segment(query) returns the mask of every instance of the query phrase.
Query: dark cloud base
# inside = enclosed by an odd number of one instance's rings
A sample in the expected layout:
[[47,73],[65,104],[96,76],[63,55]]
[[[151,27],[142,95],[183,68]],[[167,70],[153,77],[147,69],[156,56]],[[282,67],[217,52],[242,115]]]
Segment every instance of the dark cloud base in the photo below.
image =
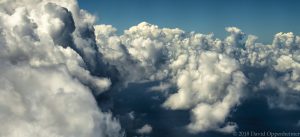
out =
[[[234,134],[226,134],[218,132],[209,131],[204,133],[192,134],[188,133],[185,129],[185,127],[190,121],[190,112],[187,110],[168,110],[162,107],[161,106],[166,98],[162,92],[149,92],[149,88],[160,83],[158,82],[147,82],[149,83],[129,84],[128,87],[121,91],[111,91],[103,94],[97,97],[98,104],[103,108],[107,108],[107,110],[111,110],[116,117],[120,120],[121,125],[126,132],[127,137],[142,136],[135,131],[147,123],[153,126],[152,133],[143,136],[156,137],[199,137],[203,136],[210,137],[230,137]],[[247,131],[262,132],[266,131],[275,132],[300,132],[299,126],[297,126],[297,122],[300,118],[300,110],[285,110],[277,108],[270,109],[265,94],[272,94],[272,91],[264,91],[264,92],[255,94],[245,99],[241,105],[232,110],[232,114],[227,119],[230,121],[235,121],[238,125],[237,133]],[[132,112],[134,110],[135,120],[130,119],[128,113]]]

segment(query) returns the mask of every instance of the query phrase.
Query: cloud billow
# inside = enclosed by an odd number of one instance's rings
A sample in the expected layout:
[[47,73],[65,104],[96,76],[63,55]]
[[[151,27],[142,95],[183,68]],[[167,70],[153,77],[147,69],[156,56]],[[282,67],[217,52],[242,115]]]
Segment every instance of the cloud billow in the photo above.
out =
[[[298,109],[299,87],[299,62],[298,57],[300,37],[295,36],[291,33],[279,33],[275,35],[273,43],[269,45],[264,45],[260,43],[256,43],[257,37],[252,35],[247,36],[240,29],[233,27],[225,28],[229,35],[223,40],[216,38],[211,34],[206,35],[193,32],[189,33],[179,29],[159,28],[158,26],[143,22],[124,31],[124,35],[116,35],[116,29],[109,25],[99,25],[95,26],[95,31],[97,43],[105,61],[115,66],[120,73],[120,78],[125,86],[131,82],[164,80],[170,85],[177,88],[177,92],[171,94],[162,105],[165,109],[180,110],[191,110],[191,122],[186,126],[188,131],[195,133],[208,131],[212,130],[216,131],[229,133],[235,131],[238,125],[231,121],[226,121],[232,110],[240,104],[242,99],[247,97],[245,86],[251,86],[251,94],[255,94],[259,91],[266,89],[272,89],[277,96],[267,96],[270,107],[278,107],[284,109]],[[259,70],[264,70],[262,79],[255,79],[247,75]],[[252,85],[254,80],[257,85]]]
[[[41,136],[54,137],[114,137],[123,135],[120,125],[117,119],[113,117],[111,113],[104,113],[99,109],[90,89],[96,89],[98,95],[110,88],[111,82],[108,78],[97,75],[92,75],[94,69],[96,69],[97,56],[98,52],[94,49],[96,46],[92,29],[93,27],[94,17],[77,7],[77,2],[72,0],[67,1],[45,0],[5,0],[0,2],[0,72],[0,119],[1,123],[0,136],[13,137],[37,137]],[[81,32],[90,32],[90,36],[82,36]]]
[[[216,38],[211,34],[207,35],[193,32],[188,32],[178,29],[163,28],[144,22],[130,28],[120,35],[116,34],[116,29],[110,25],[94,25],[95,17],[80,8],[75,0],[62,1],[56,0],[5,0],[0,2],[0,119],[1,123],[0,136],[14,137],[19,135],[31,137],[37,136],[86,137],[110,137],[125,136],[119,122],[110,112],[102,112],[98,106],[93,95],[98,95],[112,88],[122,89],[130,83],[136,83],[144,81],[164,81],[159,87],[153,87],[149,91],[175,89],[175,92],[168,92],[167,98],[161,105],[167,110],[190,110],[190,123],[185,126],[190,133],[213,131],[228,133],[235,131],[238,126],[235,122],[227,120],[233,109],[240,105],[247,96],[245,87],[250,87],[250,94],[256,94],[270,88],[275,96],[266,96],[270,108],[280,108],[290,110],[299,109],[300,73],[300,37],[290,33],[279,33],[275,35],[272,44],[256,43],[257,37],[252,35],[246,35],[239,29],[235,27],[229,27],[225,29],[229,34],[224,40]],[[142,134],[150,133],[156,128],[148,125],[137,131]],[[262,77],[258,78],[254,77],[256,70],[262,70]]]

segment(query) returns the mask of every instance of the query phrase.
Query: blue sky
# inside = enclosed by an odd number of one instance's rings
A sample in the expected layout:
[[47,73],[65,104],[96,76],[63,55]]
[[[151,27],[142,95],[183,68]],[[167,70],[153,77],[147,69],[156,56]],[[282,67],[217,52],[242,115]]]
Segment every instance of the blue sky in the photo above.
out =
[[300,29],[300,0],[280,0],[282,1],[270,0],[79,0],[79,4],[81,8],[85,9],[94,14],[98,17],[97,24],[110,24],[117,28],[119,32],[120,32],[143,21],[155,24],[161,27],[180,28],[186,31],[194,31],[202,33],[209,33],[213,32],[217,37],[224,38],[226,35],[224,28],[230,26],[235,26],[241,29],[248,34],[253,34],[259,36],[259,42],[270,42],[275,34],[278,32],[293,32],[299,35]]

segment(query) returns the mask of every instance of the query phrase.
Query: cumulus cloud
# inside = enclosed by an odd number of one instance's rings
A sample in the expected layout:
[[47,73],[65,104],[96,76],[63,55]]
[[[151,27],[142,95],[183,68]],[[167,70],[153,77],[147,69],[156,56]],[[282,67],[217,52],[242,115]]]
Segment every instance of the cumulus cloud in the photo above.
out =
[[299,90],[300,92],[299,83],[300,70],[299,67],[299,47],[300,45],[299,40],[299,36],[296,36],[292,33],[284,33],[280,32],[274,36],[273,44],[268,45],[258,44],[252,43],[253,48],[246,53],[246,60],[249,62],[245,65],[249,67],[263,68],[266,70],[263,75],[264,75],[263,79],[260,81],[259,86],[260,89],[267,89],[276,91],[275,95],[267,97],[269,104],[271,108],[277,107],[288,110],[295,109],[299,109],[299,96],[300,98]]
[[[143,81],[159,81],[160,85],[152,87],[152,91],[163,90],[176,90],[172,92],[167,92],[168,96],[162,105],[165,109],[178,110],[190,110],[190,122],[186,127],[189,132],[194,133],[209,131],[215,131],[227,133],[232,132],[239,126],[232,121],[227,121],[232,109],[238,106],[245,97],[244,88],[246,86],[261,92],[268,90],[273,91],[271,95],[266,97],[271,108],[277,107],[290,110],[299,109],[300,73],[300,37],[290,33],[278,33],[271,44],[264,44],[256,42],[258,38],[252,35],[247,35],[237,28],[233,27],[224,28],[229,34],[224,40],[216,38],[211,34],[207,35],[193,32],[188,32],[178,29],[163,28],[144,22],[130,28],[121,35],[116,34],[117,29],[110,25],[94,25],[95,17],[83,10],[79,9],[75,0],[62,1],[56,0],[1,0],[0,5],[0,97],[1,122],[0,136],[83,136],[87,137],[102,136],[123,136],[120,125],[111,113],[104,113],[98,108],[93,95],[99,95],[112,87],[123,87],[130,83],[135,83]],[[147,124],[136,132],[142,133],[151,133],[152,127]],[[134,114],[128,114],[134,120]],[[255,76],[258,71],[261,77]],[[260,92],[251,92],[255,94]]]
[[[226,28],[231,35],[223,42],[218,39],[214,39],[212,35],[207,35],[191,33],[187,33],[179,29],[171,29],[165,28],[161,29],[154,25],[144,22],[125,31],[123,35],[119,36],[113,33],[117,30],[109,25],[101,25],[95,27],[96,38],[99,46],[99,50],[104,56],[108,62],[114,64],[122,75],[125,82],[135,82],[141,80],[148,80],[152,81],[161,80],[167,81],[164,85],[160,85],[151,89],[154,90],[164,90],[170,88],[171,84],[179,90],[175,93],[170,95],[163,105],[166,109],[191,109],[192,116],[191,123],[187,126],[188,130],[194,133],[202,131],[212,130],[228,132],[235,129],[230,125],[224,127],[220,127],[224,123],[232,108],[239,104],[239,101],[242,95],[241,91],[243,87],[247,82],[246,78],[240,69],[240,65],[237,59],[231,57],[234,53],[243,35],[243,34],[238,28]],[[204,109],[208,107],[214,109]],[[128,65],[132,67],[127,68]]]
[[137,129],[137,133],[142,134],[148,134],[152,132],[152,128],[149,124],[145,124],[144,126],[139,129]]
[[45,0],[5,0],[0,2],[0,87],[0,109],[1,113],[0,119],[1,123],[0,136],[13,137],[23,136],[28,137],[48,136],[51,137],[99,137],[112,136],[110,137],[122,136],[121,128],[118,120],[112,117],[112,113],[104,113],[99,109],[91,91],[94,88],[98,95],[109,88],[111,84],[110,79],[97,75],[92,75],[96,69],[97,63],[101,59],[96,56],[101,54],[95,49],[95,42],[92,24],[93,20],[89,14],[82,10],[78,9],[76,1],[71,0],[67,1]]
[[[177,110],[182,109],[191,110],[191,122],[187,125],[187,129],[192,133],[204,132],[211,130],[228,133],[234,131],[238,125],[231,121],[226,120],[230,114],[232,109],[241,103],[241,99],[246,97],[244,91],[245,85],[256,91],[265,91],[269,89],[274,91],[272,96],[267,96],[270,108],[277,107],[285,109],[298,109],[299,91],[299,48],[300,38],[292,33],[279,33],[274,36],[273,43],[268,45],[255,42],[258,38],[253,35],[247,35],[237,28],[233,27],[229,27],[225,29],[229,34],[224,40],[216,38],[211,34],[206,35],[192,32],[186,32],[179,29],[159,28],[158,26],[143,22],[135,26],[131,27],[119,36],[115,34],[116,29],[109,25],[99,25],[95,26],[95,33],[99,50],[103,55],[105,61],[110,64],[114,65],[120,74],[120,78],[123,84],[144,80],[153,81],[164,81],[165,84],[153,87],[152,90],[164,90],[175,86],[176,92],[171,94],[162,105],[167,109]],[[264,77],[255,76],[257,72]]]
[[117,121],[112,117],[110,113],[102,113],[97,107],[92,95],[88,89],[78,81],[74,80],[66,68],[62,67],[55,68],[49,67],[43,67],[43,68],[20,65],[12,65],[7,63],[5,66],[1,66],[1,75],[0,79],[1,95],[1,121],[2,125],[0,129],[0,135],[3,136],[13,137],[20,136],[28,137],[33,136],[83,136],[89,136],[94,137],[99,136],[115,136],[119,134],[120,127]]

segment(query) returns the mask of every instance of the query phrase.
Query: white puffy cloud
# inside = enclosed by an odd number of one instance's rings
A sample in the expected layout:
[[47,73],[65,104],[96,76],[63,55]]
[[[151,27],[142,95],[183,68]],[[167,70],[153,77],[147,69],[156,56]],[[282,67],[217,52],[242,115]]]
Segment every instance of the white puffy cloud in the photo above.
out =
[[[270,107],[279,107],[285,109],[298,109],[299,91],[299,52],[300,38],[292,33],[280,33],[276,34],[272,44],[266,45],[255,42],[258,38],[252,35],[246,36],[240,29],[233,27],[225,28],[230,35],[223,40],[216,38],[211,34],[206,35],[192,32],[188,33],[178,29],[161,28],[142,21],[142,23],[132,27],[119,36],[115,34],[116,29],[109,25],[100,25],[95,27],[95,33],[99,50],[103,55],[107,63],[115,65],[120,75],[121,83],[137,82],[145,80],[156,81],[164,81],[165,85],[172,85],[167,87],[160,85],[152,88],[153,90],[162,89],[175,89],[169,87],[175,87],[177,91],[169,95],[163,105],[166,109],[184,109],[191,110],[191,122],[187,125],[187,129],[192,133],[204,132],[211,130],[228,133],[233,131],[239,126],[232,122],[226,120],[233,108],[240,104],[241,99],[246,97],[243,92],[246,85],[253,90],[267,91],[261,89],[269,89],[274,91],[272,95],[267,97]],[[250,74],[247,78],[244,74]],[[258,75],[264,75],[261,79]]]
[[1,116],[0,120],[2,124],[0,131],[0,136],[16,137],[21,136],[25,137],[40,136],[47,136],[51,137],[62,136],[78,136],[76,137],[87,136],[93,137],[100,136],[117,136],[120,129],[118,122],[114,119],[112,117],[110,113],[104,113],[100,112],[92,95],[88,89],[78,81],[73,79],[64,66],[54,68],[52,67],[33,67],[22,65],[13,65],[1,62],[5,66],[1,66],[0,89],[1,98],[0,101]]
[[[244,65],[245,67],[264,68],[265,70],[263,79],[259,83],[259,89],[266,89],[275,91],[275,95],[267,96],[268,101],[271,108],[275,108],[277,107],[288,110],[295,109],[299,109],[300,87],[299,89],[300,75],[300,71],[299,67],[300,63],[299,52],[300,52],[299,47],[300,45],[299,40],[299,36],[296,36],[292,33],[284,33],[280,32],[274,36],[273,43],[269,45],[265,45],[258,43],[250,42],[246,50],[245,58],[243,57],[246,62]],[[252,41],[250,36],[247,41]]]
[[1,123],[0,132],[0,136],[11,137],[37,137],[41,136],[50,137],[111,137],[122,136],[122,133],[119,121],[112,117],[112,113],[104,113],[99,109],[91,91],[93,88],[98,95],[109,88],[111,84],[109,78],[101,77],[92,74],[97,67],[97,62],[101,62],[97,54],[101,55],[96,49],[92,23],[93,19],[89,14],[82,10],[78,9],[76,1],[70,0],[66,1],[50,0],[5,0],[0,2],[0,87],[0,119]]
[[[256,43],[257,37],[252,35],[246,36],[240,29],[233,27],[225,28],[230,35],[223,40],[216,38],[211,34],[206,35],[193,32],[186,32],[179,29],[159,28],[158,26],[143,22],[124,31],[123,35],[116,35],[117,30],[110,25],[97,25],[93,27],[95,17],[80,9],[75,0],[60,1],[56,0],[1,0],[0,5],[0,100],[1,120],[0,136],[83,136],[87,137],[100,136],[122,136],[121,128],[117,120],[109,113],[101,112],[92,96],[91,89],[97,95],[107,90],[112,85],[116,87],[126,86],[129,82],[154,81],[164,83],[149,90],[175,90],[175,92],[169,92],[168,97],[162,105],[167,109],[177,110],[179,109],[190,110],[191,116],[191,122],[185,127],[192,133],[211,131],[216,131],[228,133],[234,131],[238,125],[227,119],[230,115],[232,109],[241,104],[241,99],[246,97],[244,93],[244,86],[261,91],[266,91],[260,89],[270,89],[274,95],[267,97],[270,108],[277,107],[285,109],[299,109],[300,73],[300,37],[290,33],[279,33],[275,35],[272,44]],[[145,125],[141,132],[151,132],[152,127]],[[257,71],[263,71],[258,74],[264,76],[260,79],[247,74],[256,75]]]
[[148,134],[152,132],[152,128],[151,125],[147,124],[144,125],[144,126],[139,129],[137,129],[137,133],[142,134]]
[[[225,89],[228,93],[221,99],[212,103],[201,103],[196,106],[192,111],[193,117],[192,123],[188,125],[188,129],[192,132],[195,132],[211,130],[217,130],[217,131],[229,133],[234,131],[237,126],[237,125],[232,122],[228,122],[224,127],[220,127],[220,125],[224,122],[226,118],[229,114],[232,108],[233,108],[240,103],[240,99],[243,93],[241,93],[244,85],[246,83],[244,75],[240,72],[236,72],[238,73],[234,73],[232,77],[232,81]],[[217,96],[219,95],[214,95]]]
[[[123,78],[124,82],[137,82],[141,80],[148,80],[152,81],[161,80],[165,80],[164,85],[160,85],[149,90],[164,90],[168,89],[172,86],[177,88],[177,92],[169,96],[163,105],[166,109],[190,109],[192,114],[191,123],[186,127],[190,132],[194,133],[212,130],[223,132],[232,132],[235,128],[231,124],[221,127],[224,123],[232,108],[239,104],[240,99],[242,96],[242,89],[247,80],[241,71],[239,63],[236,59],[231,57],[242,37],[243,33],[238,29],[233,27],[227,29],[231,34],[224,43],[218,39],[214,39],[212,34],[207,35],[191,33],[186,33],[182,30],[165,28],[161,29],[156,26],[143,22],[125,31],[120,37],[113,33],[117,30],[109,25],[100,25],[95,27],[96,38],[99,46],[99,50],[104,56],[108,63],[115,65]],[[214,108],[207,111],[205,106]],[[217,115],[209,115],[213,113]]]

